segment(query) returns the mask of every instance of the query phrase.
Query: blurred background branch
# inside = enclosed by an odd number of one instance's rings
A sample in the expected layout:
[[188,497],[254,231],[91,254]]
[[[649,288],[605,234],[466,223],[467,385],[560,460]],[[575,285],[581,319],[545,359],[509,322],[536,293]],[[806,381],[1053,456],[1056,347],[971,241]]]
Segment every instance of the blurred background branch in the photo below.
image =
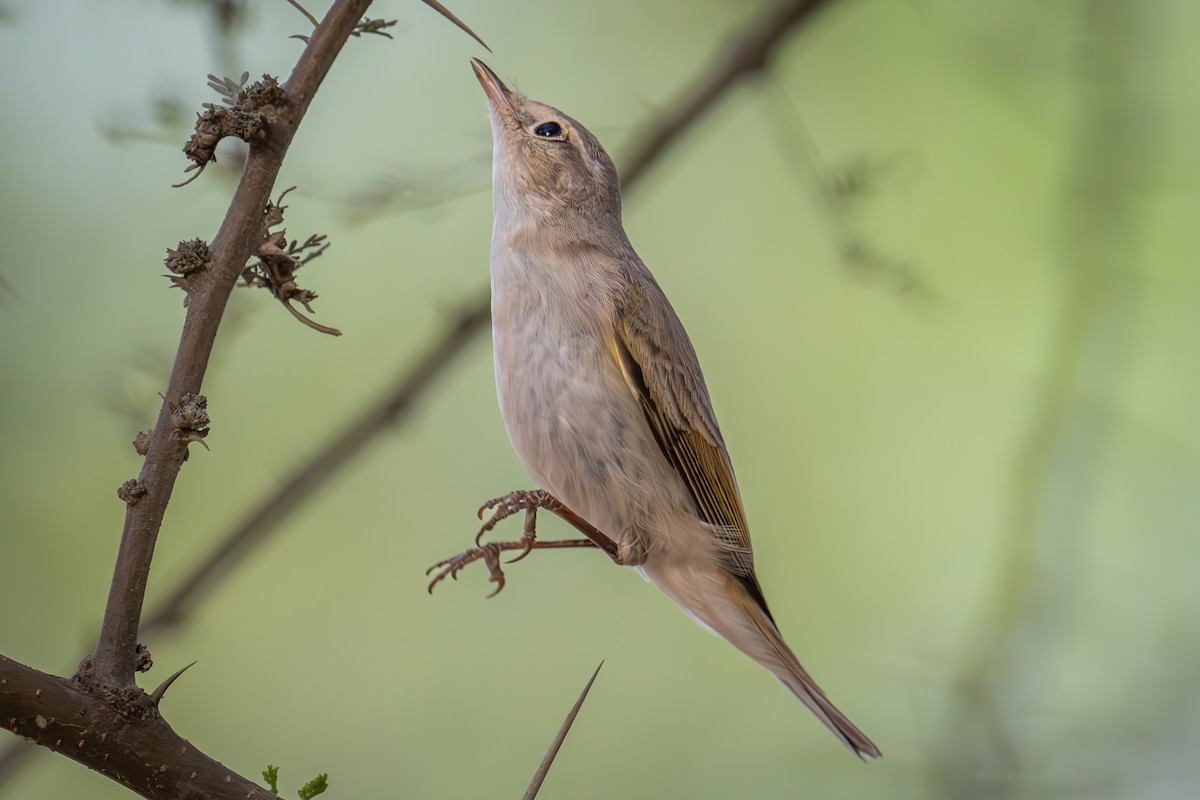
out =
[[[992,577],[970,630],[944,726],[937,738],[938,768],[934,777],[944,797],[1025,797],[1032,790],[1042,796],[1104,796],[1114,775],[1108,769],[1070,770],[1071,779],[1050,768],[1053,761],[1087,763],[1099,737],[1077,723],[1047,725],[1044,717],[1060,713],[1068,700],[1056,675],[1086,614],[1088,571],[1096,556],[1096,509],[1112,466],[1119,409],[1100,396],[1104,386],[1124,383],[1134,369],[1142,303],[1147,291],[1136,265],[1142,192],[1162,166],[1155,157],[1162,147],[1154,109],[1147,107],[1149,86],[1158,77],[1136,67],[1150,62],[1148,51],[1156,46],[1156,16],[1148,5],[1088,3],[1078,5],[1077,73],[1081,90],[1075,111],[1074,134],[1062,178],[1054,324],[1032,402],[1027,429],[1014,455],[1008,511]],[[1174,691],[1166,686],[1132,686],[1143,681],[1114,671],[1109,679],[1117,706],[1130,715],[1147,702],[1146,695]],[[998,779],[997,776],[1027,776],[1025,780]]]
[[489,318],[487,305],[472,302],[433,343],[415,365],[399,374],[394,386],[375,403],[349,422],[345,428],[294,473],[283,480],[278,489],[267,496],[213,547],[147,616],[142,631],[146,637],[175,627],[186,621],[195,607],[252,548],[274,532],[372,440],[401,423],[420,397],[430,389],[435,380],[486,324]]

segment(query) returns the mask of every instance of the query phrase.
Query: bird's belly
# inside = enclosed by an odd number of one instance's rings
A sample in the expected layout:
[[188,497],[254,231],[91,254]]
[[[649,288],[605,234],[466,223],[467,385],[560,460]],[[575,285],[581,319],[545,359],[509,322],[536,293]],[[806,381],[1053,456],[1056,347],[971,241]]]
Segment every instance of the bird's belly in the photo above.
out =
[[535,312],[497,313],[494,307],[493,329],[497,390],[503,418],[514,449],[536,483],[620,544],[644,536],[658,518],[683,514],[687,502],[681,480],[662,455],[639,406],[599,333],[584,320],[576,320],[542,307]]

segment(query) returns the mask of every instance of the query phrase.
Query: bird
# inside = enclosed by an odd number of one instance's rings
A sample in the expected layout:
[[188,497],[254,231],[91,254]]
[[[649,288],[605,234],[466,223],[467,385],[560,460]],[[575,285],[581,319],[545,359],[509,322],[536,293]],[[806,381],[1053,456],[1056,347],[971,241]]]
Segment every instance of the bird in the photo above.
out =
[[[623,226],[620,184],[616,167],[596,137],[573,117],[512,90],[482,61],[472,58],[472,68],[486,95],[493,140],[493,229],[490,253],[491,311],[495,379],[501,415],[516,454],[542,492],[515,493],[506,512],[543,505],[573,522],[620,564],[636,568],[689,615],[770,671],[848,748],[861,758],[881,758],[880,749],[829,701],[782,638],[757,579],[746,519],[732,465],[693,346],[668,298],[632,246]],[[531,516],[523,555],[533,547]]]

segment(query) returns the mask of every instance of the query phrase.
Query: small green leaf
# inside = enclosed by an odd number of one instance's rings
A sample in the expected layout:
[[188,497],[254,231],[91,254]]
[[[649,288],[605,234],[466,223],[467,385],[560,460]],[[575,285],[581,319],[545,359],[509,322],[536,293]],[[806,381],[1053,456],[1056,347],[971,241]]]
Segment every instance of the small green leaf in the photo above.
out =
[[277,786],[279,768],[269,764],[262,774],[265,781],[266,781],[271,792],[276,794],[278,793]]
[[303,800],[309,800],[325,792],[328,787],[328,783],[327,774],[322,773],[307,783],[298,791],[299,797]]

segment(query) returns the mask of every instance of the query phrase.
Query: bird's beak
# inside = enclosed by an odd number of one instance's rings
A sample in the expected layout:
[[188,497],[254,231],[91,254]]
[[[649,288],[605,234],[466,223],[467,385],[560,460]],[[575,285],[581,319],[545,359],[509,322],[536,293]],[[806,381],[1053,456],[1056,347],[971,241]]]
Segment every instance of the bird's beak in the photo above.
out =
[[490,104],[495,111],[509,117],[514,113],[514,109],[512,100],[513,94],[500,79],[485,63],[478,59],[472,59],[471,64],[475,74],[486,94]]

